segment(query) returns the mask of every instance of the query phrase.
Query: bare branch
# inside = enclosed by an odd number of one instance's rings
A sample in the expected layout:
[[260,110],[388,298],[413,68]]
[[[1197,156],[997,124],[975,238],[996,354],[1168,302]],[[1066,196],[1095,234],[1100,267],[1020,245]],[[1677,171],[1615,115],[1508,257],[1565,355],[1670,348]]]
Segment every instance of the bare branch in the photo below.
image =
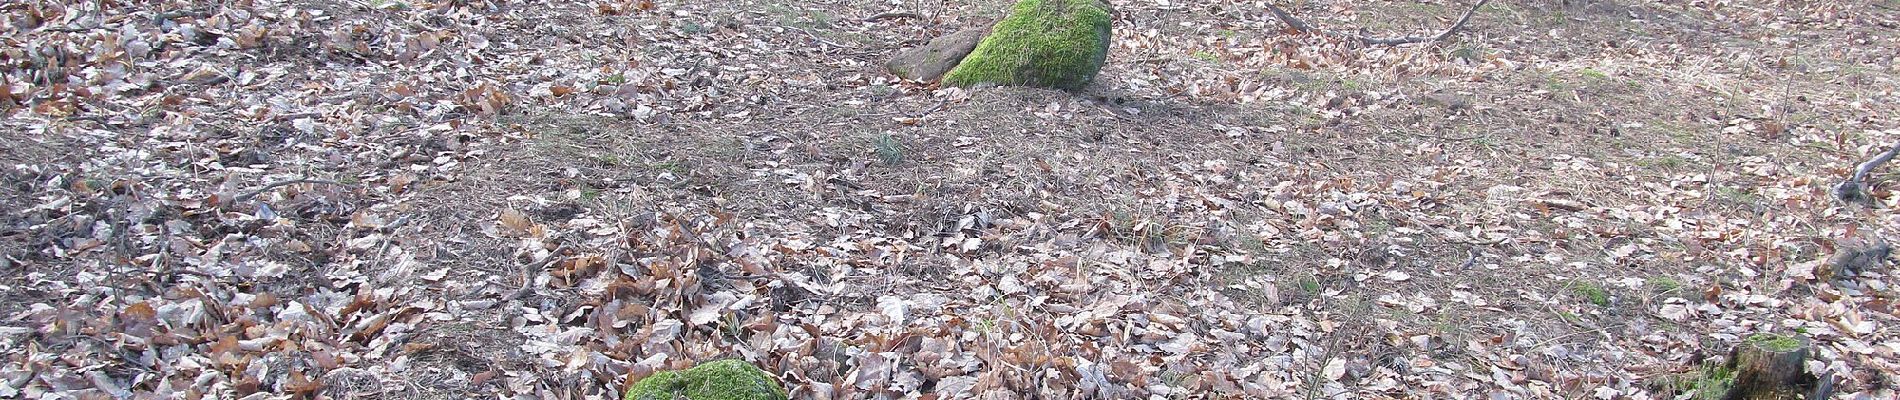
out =
[[909,12],[883,12],[863,19],[864,22],[875,22],[887,19],[924,19],[925,17],[920,14]]
[[1327,33],[1317,29],[1315,29],[1303,21],[1291,15],[1273,3],[1267,1],[1264,5],[1275,17],[1295,30],[1306,32],[1316,32]]
[[1900,154],[1900,143],[1896,145],[1872,159],[1858,165],[1851,176],[1845,181],[1837,185],[1834,189],[1834,195],[1840,200],[1851,203],[1864,202],[1868,200],[1865,190],[1867,186],[1866,179],[1872,170],[1890,161]]
[[1463,29],[1476,11],[1485,5],[1491,0],[1479,0],[1450,26],[1436,35],[1430,36],[1405,36],[1384,38],[1370,37],[1351,33],[1328,30],[1315,27],[1297,18],[1271,2],[1265,4],[1268,10],[1279,20],[1295,30],[1305,32],[1309,32],[1355,40],[1367,45],[1395,45],[1417,43],[1434,42],[1443,40]]
[[1859,165],[1851,176],[1851,180],[1857,182],[1864,182],[1867,175],[1874,169],[1900,155],[1900,143],[1873,159]]

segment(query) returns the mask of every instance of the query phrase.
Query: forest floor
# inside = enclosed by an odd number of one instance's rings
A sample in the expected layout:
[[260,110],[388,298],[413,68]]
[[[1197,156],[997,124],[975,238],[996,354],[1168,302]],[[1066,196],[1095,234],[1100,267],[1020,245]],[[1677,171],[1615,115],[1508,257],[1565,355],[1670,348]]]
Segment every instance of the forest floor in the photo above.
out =
[[[0,3],[0,174],[0,398],[613,398],[632,379],[719,358],[744,358],[784,381],[794,398],[1670,398],[1651,384],[1726,356],[1729,347],[1755,333],[1798,335],[1813,343],[1812,371],[1832,377],[1838,399],[1896,398],[1900,319],[1891,264],[1835,273],[1822,262],[1838,248],[1900,233],[1891,173],[1876,169],[1872,207],[1841,204],[1829,192],[1856,165],[1900,141],[1900,1],[1525,1],[1487,4],[1460,33],[1438,43],[1378,47],[1290,30],[1254,2],[1113,0],[1118,12],[1108,67],[1083,93],[1016,88],[951,89],[898,81],[879,66],[893,52],[1001,12],[1006,1],[326,1],[101,1]],[[1320,0],[1287,7],[1313,24],[1374,35],[1427,34],[1448,25],[1469,3]]]

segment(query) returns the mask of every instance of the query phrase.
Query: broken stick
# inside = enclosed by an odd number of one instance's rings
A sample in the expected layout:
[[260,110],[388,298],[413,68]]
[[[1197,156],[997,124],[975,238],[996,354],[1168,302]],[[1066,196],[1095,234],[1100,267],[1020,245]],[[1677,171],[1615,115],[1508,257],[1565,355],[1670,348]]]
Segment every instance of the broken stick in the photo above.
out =
[[1380,38],[1323,29],[1315,27],[1297,18],[1271,2],[1264,3],[1266,8],[1279,20],[1295,30],[1306,32],[1312,32],[1355,40],[1367,45],[1395,45],[1441,41],[1451,36],[1463,28],[1477,11],[1489,2],[1489,0],[1479,0],[1450,26],[1436,35],[1430,36],[1407,36]]

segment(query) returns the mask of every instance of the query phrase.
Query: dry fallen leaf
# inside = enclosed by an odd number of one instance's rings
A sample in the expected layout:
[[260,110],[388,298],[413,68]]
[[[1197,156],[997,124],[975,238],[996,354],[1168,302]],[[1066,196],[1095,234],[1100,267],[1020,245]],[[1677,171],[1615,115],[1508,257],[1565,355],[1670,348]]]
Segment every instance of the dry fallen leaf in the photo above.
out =
[[531,236],[537,227],[526,214],[514,209],[505,209],[498,214],[497,220],[504,234],[508,236],[515,237]]
[[[62,398],[199,396],[609,398],[651,374],[731,357],[760,366],[797,398],[1532,398],[1577,396],[1588,383],[1638,382],[1759,331],[1804,332],[1848,398],[1895,398],[1869,371],[1895,370],[1895,349],[1882,341],[1895,276],[1878,262],[1830,277],[1812,261],[1837,252],[1832,238],[1900,232],[1884,181],[1869,179],[1871,207],[1841,205],[1826,189],[1900,140],[1888,123],[1890,71],[1865,66],[1896,54],[1895,29],[1864,2],[1639,2],[1645,41],[1603,26],[1602,15],[1523,7],[1510,18],[1540,21],[1540,29],[1515,29],[1486,7],[1459,31],[1431,44],[1373,45],[1351,36],[1426,32],[1464,6],[1321,0],[1284,10],[1313,24],[1300,30],[1273,14],[1179,12],[1232,8],[1213,1],[1119,2],[1109,60],[1086,95],[1028,89],[931,85],[896,80],[875,61],[896,48],[923,43],[969,10],[912,10],[877,2],[798,3],[759,12],[739,3],[559,2],[194,2],[158,0],[120,8],[79,1],[10,3],[0,23],[0,128],[10,143],[0,154],[0,276],[0,353],[33,355],[0,359],[0,397]],[[1761,40],[1698,47],[1706,24],[1749,27]],[[1577,304],[1574,282],[1608,282],[1613,307]],[[1589,388],[1597,398],[1669,397],[1620,383]],[[1817,51],[1776,41],[1795,30],[1844,45]],[[228,201],[249,190],[294,180],[246,202]]]

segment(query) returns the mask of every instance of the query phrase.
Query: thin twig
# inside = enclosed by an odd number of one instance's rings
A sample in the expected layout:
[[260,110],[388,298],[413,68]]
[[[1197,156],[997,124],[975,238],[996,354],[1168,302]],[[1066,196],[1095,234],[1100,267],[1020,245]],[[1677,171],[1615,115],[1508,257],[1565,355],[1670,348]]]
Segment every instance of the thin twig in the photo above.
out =
[[916,113],[911,117],[915,118],[922,118],[942,109],[947,105],[948,101],[947,99],[945,100],[941,100],[931,106]]
[[396,220],[375,228],[376,231],[383,233],[391,233],[410,222],[412,219],[412,215],[408,214],[404,214],[397,218]]
[[1327,344],[1323,351],[1321,358],[1317,360],[1319,364],[1319,368],[1311,371],[1307,380],[1307,390],[1303,399],[1310,400],[1318,397],[1321,386],[1320,382],[1325,372],[1325,367],[1332,359],[1340,341],[1337,331],[1335,336],[1327,340]]
[[1451,142],[1467,141],[1486,137],[1482,134],[1476,134],[1466,137],[1450,137],[1439,135],[1418,133],[1407,131],[1399,131],[1402,133],[1416,137]]
[[1609,328],[1619,327],[1623,324],[1614,324],[1609,326],[1597,328],[1589,328],[1550,338],[1533,345],[1528,348],[1534,351],[1561,340],[1585,334],[1600,333],[1606,333]]
[[1297,31],[1310,32],[1356,40],[1367,45],[1395,45],[1417,43],[1434,42],[1444,40],[1462,29],[1476,12],[1490,1],[1488,0],[1479,0],[1448,28],[1433,36],[1405,36],[1385,38],[1370,37],[1351,33],[1327,30],[1315,27],[1295,17],[1278,6],[1270,2],[1264,3],[1266,8],[1278,19]]
[[237,203],[247,201],[256,196],[268,191],[281,187],[296,184],[310,183],[311,184],[323,184],[343,186],[349,186],[340,182],[328,180],[303,178],[305,179],[296,179],[274,182],[252,191],[241,194],[233,198],[232,202]]
[[81,33],[90,32],[96,30],[104,29],[104,26],[96,26],[92,27],[54,27],[42,28],[42,31],[64,33]]
[[839,48],[854,49],[857,47],[837,43],[828,40],[821,37],[807,29],[800,27],[788,27],[804,33],[809,36],[817,42]]
[[305,118],[317,117],[321,116],[321,113],[309,112],[304,113],[296,113],[273,116],[271,120],[280,121],[284,121]]

